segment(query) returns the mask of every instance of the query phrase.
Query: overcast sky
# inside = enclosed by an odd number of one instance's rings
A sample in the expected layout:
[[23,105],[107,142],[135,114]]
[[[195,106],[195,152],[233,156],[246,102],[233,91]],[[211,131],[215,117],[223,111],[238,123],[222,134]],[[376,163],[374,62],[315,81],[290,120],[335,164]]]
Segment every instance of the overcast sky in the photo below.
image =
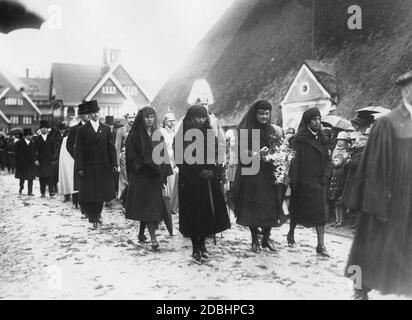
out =
[[60,62],[90,64],[101,64],[103,60],[103,46],[108,46],[122,49],[122,61],[135,79],[152,99],[168,78],[188,56],[194,47],[228,8],[234,0],[20,0],[48,20],[40,30],[19,30],[6,35],[0,33],[0,63],[18,75],[24,76],[26,66],[30,69],[31,76],[49,76],[51,62]]

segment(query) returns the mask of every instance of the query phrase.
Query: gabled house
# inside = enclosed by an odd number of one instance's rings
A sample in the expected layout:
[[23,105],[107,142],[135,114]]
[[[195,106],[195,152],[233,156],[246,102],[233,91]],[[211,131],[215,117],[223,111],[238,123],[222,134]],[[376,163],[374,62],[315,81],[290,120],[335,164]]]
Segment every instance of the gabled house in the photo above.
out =
[[133,107],[137,110],[151,104],[149,99],[122,65],[118,61],[118,51],[105,48],[105,56],[103,65],[87,65],[56,63],[52,64],[50,88],[51,88],[51,109],[54,118],[63,121],[67,120],[74,116],[77,116],[78,105],[83,101],[97,100],[101,109],[100,114],[102,118],[109,115],[115,118],[121,118],[125,108]]
[[28,93],[26,90],[26,84],[2,67],[0,70],[0,131],[7,132],[11,129],[16,127],[38,129],[39,123],[42,113],[34,101],[30,98]]
[[317,107],[323,116],[328,114],[336,108],[338,94],[336,76],[334,69],[331,65],[312,60],[305,60],[302,66],[295,77],[284,98],[281,103],[283,128],[286,129],[291,127],[297,129],[299,125],[303,112],[312,107]]

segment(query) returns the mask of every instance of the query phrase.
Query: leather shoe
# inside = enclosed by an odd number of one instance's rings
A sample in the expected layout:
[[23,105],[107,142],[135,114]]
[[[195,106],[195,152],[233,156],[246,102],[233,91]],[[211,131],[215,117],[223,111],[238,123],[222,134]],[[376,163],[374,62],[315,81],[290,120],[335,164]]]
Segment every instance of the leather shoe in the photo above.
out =
[[295,243],[296,245],[294,238],[294,236],[293,236],[288,233],[287,236],[287,240],[289,248],[290,247],[295,247]]
[[316,251],[318,255],[325,257],[330,257],[329,253],[327,251],[325,246],[321,247],[317,246],[319,247],[316,247]]
[[201,257],[202,259],[200,251],[195,251],[197,252],[194,252],[192,256],[193,258],[194,263],[199,264],[203,263],[202,262]]
[[276,250],[273,240],[269,239],[266,239],[262,241],[262,248],[267,248],[272,251],[276,251]]
[[260,253],[261,251],[260,245],[257,239],[252,239],[252,251],[256,253]]
[[149,243],[150,242],[145,235],[138,235],[138,238],[139,242],[145,243]]
[[200,251],[201,257],[206,258],[204,259],[208,259],[210,257],[209,253],[206,248],[205,245],[201,245],[200,247]]

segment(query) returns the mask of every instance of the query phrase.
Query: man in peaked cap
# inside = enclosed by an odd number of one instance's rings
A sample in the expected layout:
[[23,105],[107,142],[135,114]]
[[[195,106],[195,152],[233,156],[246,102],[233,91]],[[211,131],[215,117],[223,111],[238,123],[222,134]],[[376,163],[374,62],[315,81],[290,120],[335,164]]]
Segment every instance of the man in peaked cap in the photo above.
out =
[[35,164],[38,168],[38,174],[40,186],[41,197],[45,197],[46,187],[47,185],[50,197],[54,196],[53,190],[54,190],[52,181],[51,180],[54,171],[54,167],[57,161],[57,152],[56,147],[57,145],[55,139],[49,135],[50,129],[47,120],[40,120],[40,134],[35,142]]
[[399,77],[396,82],[401,90],[403,104],[395,108],[389,113],[376,120],[371,129],[370,136],[357,170],[357,180],[353,188],[353,199],[354,209],[358,212],[356,232],[350,253],[345,274],[354,280],[355,299],[368,299],[368,292],[373,289],[377,290],[384,294],[395,294],[412,297],[412,207],[410,190],[412,185],[412,72],[408,72]]
[[[66,148],[73,160],[75,160],[75,145],[77,133],[78,128],[83,125],[87,124],[89,120],[89,116],[87,113],[87,104],[84,102],[78,105],[78,115],[80,120],[78,124],[70,128],[70,129],[66,144]],[[73,205],[77,210],[79,206],[78,196],[79,184],[79,179],[78,175],[74,172],[74,192],[72,195],[72,199]],[[85,219],[85,214],[83,213]],[[75,165],[76,168],[76,162]]]
[[89,222],[93,224],[93,228],[97,228],[102,223],[101,214],[104,202],[109,202],[115,198],[115,190],[114,173],[118,172],[117,160],[115,147],[111,137],[111,131],[109,126],[99,121],[99,107],[96,100],[86,102],[87,108],[86,112],[90,118],[89,122],[78,128],[75,146],[75,173],[80,177],[79,186],[79,201],[82,209],[88,216]]

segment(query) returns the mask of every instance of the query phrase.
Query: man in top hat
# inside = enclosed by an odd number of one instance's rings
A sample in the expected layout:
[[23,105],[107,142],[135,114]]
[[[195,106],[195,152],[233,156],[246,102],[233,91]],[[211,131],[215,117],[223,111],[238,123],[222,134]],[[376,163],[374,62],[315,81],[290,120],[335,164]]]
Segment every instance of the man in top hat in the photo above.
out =
[[38,175],[40,183],[40,187],[41,197],[45,197],[46,187],[47,185],[50,197],[53,197],[55,193],[54,192],[52,178],[54,171],[55,166],[57,162],[57,157],[56,142],[54,138],[49,135],[50,129],[49,125],[47,120],[40,120],[40,134],[37,138],[35,142],[35,164],[38,168]]
[[31,128],[24,128],[23,135],[20,140],[16,142],[15,146],[16,164],[16,169],[15,176],[19,181],[19,192],[21,195],[24,188],[24,183],[26,179],[28,182],[28,195],[33,197],[33,181],[35,178],[36,173],[35,158],[35,147]]
[[114,177],[113,173],[118,172],[116,153],[115,147],[111,138],[111,132],[109,126],[99,121],[99,107],[96,100],[86,102],[89,119],[88,123],[78,128],[75,146],[75,172],[80,177],[79,190],[79,201],[82,209],[87,215],[94,228],[101,224],[101,213],[104,202],[109,202],[115,198],[115,190]]
[[[79,123],[70,128],[70,129],[66,144],[66,148],[73,160],[75,160],[75,144],[78,128],[88,123],[89,119],[89,115],[87,113],[87,103],[81,103],[78,107],[78,115],[80,119]],[[79,205],[78,197],[79,183],[79,178],[75,171],[74,174],[74,179],[73,188],[75,192],[72,195],[72,201],[75,208],[77,209]]]
[[365,148],[357,170],[357,182],[354,186],[354,197],[355,209],[359,212],[358,216],[356,233],[347,265],[346,276],[354,279],[355,299],[367,299],[369,290],[375,289],[384,294],[396,294],[412,297],[412,199],[411,195],[412,185],[412,71],[400,76],[396,82],[401,90],[403,103],[388,114],[381,117],[373,124],[367,144]]

